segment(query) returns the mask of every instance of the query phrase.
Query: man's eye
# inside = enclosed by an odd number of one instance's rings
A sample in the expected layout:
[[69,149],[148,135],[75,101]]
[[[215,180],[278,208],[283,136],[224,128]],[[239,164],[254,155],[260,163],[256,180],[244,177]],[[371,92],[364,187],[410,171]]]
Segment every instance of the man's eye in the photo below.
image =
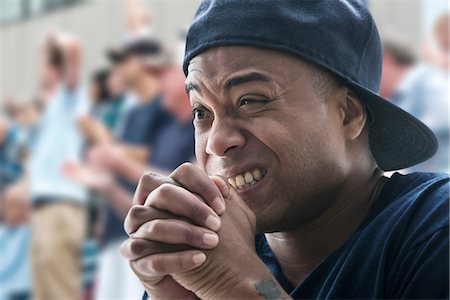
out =
[[255,103],[262,104],[269,102],[265,99],[248,98],[244,98],[239,101],[239,106],[241,106]]
[[193,111],[193,115],[194,119],[200,120],[205,118],[206,116],[206,112],[204,110],[200,109],[194,109]]

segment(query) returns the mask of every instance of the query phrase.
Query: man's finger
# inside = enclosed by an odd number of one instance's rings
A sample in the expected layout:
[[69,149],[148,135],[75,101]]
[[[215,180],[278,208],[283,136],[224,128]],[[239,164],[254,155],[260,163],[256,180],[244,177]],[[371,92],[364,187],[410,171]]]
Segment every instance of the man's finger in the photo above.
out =
[[173,273],[183,272],[191,270],[203,264],[207,258],[204,253],[196,250],[181,251],[183,252],[158,254],[150,255],[134,261],[131,261],[130,264],[135,272],[141,276],[150,277],[167,275]]
[[154,219],[175,219],[176,217],[172,214],[166,211],[163,211],[156,208],[142,205],[133,205],[128,212],[124,222],[124,229],[127,234],[130,235],[133,233],[141,226],[145,223]]
[[151,192],[161,185],[165,183],[169,183],[175,185],[180,185],[176,181],[169,177],[165,176],[152,172],[146,172],[140,179],[133,198],[133,204],[141,205],[144,204],[147,197]]
[[213,182],[214,182],[221,192],[221,193],[225,199],[229,198],[230,196],[230,186],[226,178],[217,175],[214,175],[210,176],[210,177]]
[[158,209],[167,211],[179,217],[183,217],[200,226],[203,226],[215,231],[219,230],[221,222],[219,217],[212,208],[206,204],[195,195],[184,188],[170,184],[164,183],[148,195],[144,205],[154,207]]
[[171,173],[170,177],[177,182],[183,187],[191,192],[196,194],[200,196],[218,215],[222,214],[225,209],[225,204],[224,197],[219,189],[209,176],[203,171],[197,167],[190,163],[184,163]]
[[133,235],[133,239],[142,239],[164,243],[173,244],[182,244],[196,248],[203,249],[211,249],[217,246],[219,240],[218,235],[214,232],[201,227],[178,220],[165,220],[159,219],[157,220],[153,220],[142,225]]
[[162,243],[139,238],[129,238],[122,243],[120,249],[122,256],[129,260],[135,260],[151,255],[163,253],[167,253],[183,251],[193,249],[188,246],[182,245]]

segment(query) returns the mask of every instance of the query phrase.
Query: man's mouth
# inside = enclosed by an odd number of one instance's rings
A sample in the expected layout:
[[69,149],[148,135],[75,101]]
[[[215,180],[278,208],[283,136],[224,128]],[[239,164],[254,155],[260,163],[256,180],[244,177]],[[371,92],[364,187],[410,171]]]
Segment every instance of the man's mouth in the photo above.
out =
[[263,179],[267,172],[263,169],[255,168],[255,169],[248,171],[242,173],[229,178],[228,179],[229,184],[233,186],[236,190],[239,190],[244,189],[251,186],[255,184],[259,181]]

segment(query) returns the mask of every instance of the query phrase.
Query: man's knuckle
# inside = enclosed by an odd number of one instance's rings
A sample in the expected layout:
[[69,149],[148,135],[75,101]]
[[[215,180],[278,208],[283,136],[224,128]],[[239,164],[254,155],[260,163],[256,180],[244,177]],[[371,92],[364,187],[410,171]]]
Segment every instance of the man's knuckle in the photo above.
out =
[[155,191],[155,198],[159,198],[163,199],[169,197],[171,194],[173,190],[174,186],[173,186],[170,184],[165,183],[158,187]]
[[186,162],[182,164],[173,172],[178,176],[185,176],[191,172],[193,165],[190,163]]
[[150,221],[147,227],[147,232],[150,238],[151,237],[156,238],[160,236],[163,232],[163,229],[164,225],[162,220],[153,220],[151,223]]
[[128,245],[130,253],[135,256],[139,256],[142,252],[143,250],[143,246],[141,242],[135,239],[131,239]]
[[135,205],[131,207],[127,215],[127,218],[131,220],[129,221],[132,221],[138,218],[139,218],[142,213],[143,207],[139,205]]
[[192,228],[185,227],[183,228],[184,234],[183,232],[184,236],[185,242],[190,245],[194,244],[196,243],[198,239],[197,240],[197,235]]
[[151,171],[149,171],[145,172],[142,176],[141,175],[140,182],[145,183],[149,182],[149,181],[153,180],[154,176],[155,178],[155,173]]
[[165,267],[166,265],[163,259],[159,258],[151,258],[153,259],[149,259],[147,267],[150,272],[155,274],[162,273],[165,271]]
[[190,207],[191,218],[195,219],[199,217],[203,214],[203,205],[199,203],[192,203]]
[[128,212],[126,217],[125,218],[124,223],[124,227],[125,231],[129,234],[136,229],[137,221],[142,212],[142,208],[139,206],[132,206]]

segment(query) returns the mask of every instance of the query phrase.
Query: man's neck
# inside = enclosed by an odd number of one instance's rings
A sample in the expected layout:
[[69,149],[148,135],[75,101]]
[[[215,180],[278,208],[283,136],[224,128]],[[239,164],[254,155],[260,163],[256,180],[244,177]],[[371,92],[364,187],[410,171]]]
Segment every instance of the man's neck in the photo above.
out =
[[134,86],[133,90],[137,98],[140,103],[145,103],[150,101],[155,97],[158,92],[155,80],[153,78],[147,77],[143,77],[140,81],[136,82],[135,86]]
[[[346,185],[336,198],[335,204],[325,212],[317,219],[313,223],[294,231],[266,234],[266,237],[272,251],[279,262],[282,272],[293,285],[299,285],[315,267],[328,255],[339,248],[357,229],[361,224],[366,216],[372,204],[378,196],[385,181],[381,170],[377,169],[367,180],[362,181],[355,178],[358,174],[348,179]],[[356,182],[359,182],[358,186],[354,186]]]
[[45,87],[41,89],[40,95],[39,95],[42,100],[46,103],[50,101],[56,93],[61,85],[59,82],[54,82],[56,83],[49,84]]

